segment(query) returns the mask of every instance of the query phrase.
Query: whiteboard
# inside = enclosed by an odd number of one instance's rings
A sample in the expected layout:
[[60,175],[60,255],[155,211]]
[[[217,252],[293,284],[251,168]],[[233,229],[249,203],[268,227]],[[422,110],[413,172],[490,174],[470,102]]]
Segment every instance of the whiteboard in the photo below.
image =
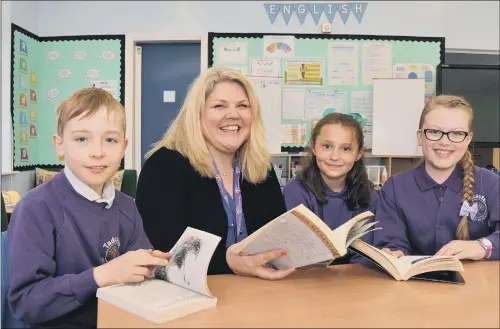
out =
[[418,127],[420,116],[425,104],[425,83],[424,79],[374,79],[373,90],[373,111],[372,154],[377,155],[400,156],[422,156],[421,150],[418,144],[416,135]]

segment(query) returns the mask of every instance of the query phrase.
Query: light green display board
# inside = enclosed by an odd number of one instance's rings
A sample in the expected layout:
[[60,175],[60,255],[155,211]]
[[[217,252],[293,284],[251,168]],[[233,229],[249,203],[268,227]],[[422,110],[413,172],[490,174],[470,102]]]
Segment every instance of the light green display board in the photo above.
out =
[[14,164],[15,169],[31,168],[35,166],[52,166],[64,164],[64,159],[58,157],[52,144],[52,137],[56,132],[56,111],[58,104],[79,89],[94,86],[106,86],[106,90],[112,93],[118,101],[122,101],[122,78],[121,74],[122,64],[122,38],[98,39],[93,40],[93,36],[83,37],[79,40],[58,40],[53,37],[49,42],[17,27],[14,30],[12,59],[13,67],[13,86],[12,90],[13,102],[12,112],[13,116]]
[[[285,92],[301,91],[307,94],[319,92],[320,97],[322,92],[331,93],[345,96],[342,110],[331,108],[319,108],[319,113],[324,114],[337,111],[351,113],[353,92],[372,91],[372,83],[367,83],[363,76],[368,70],[363,71],[364,67],[377,70],[377,55],[384,55],[383,50],[375,49],[370,58],[376,61],[371,63],[367,54],[364,62],[363,57],[376,45],[390,45],[385,48],[390,56],[390,71],[379,77],[392,78],[397,77],[426,79],[426,97],[434,97],[439,87],[437,80],[440,73],[441,55],[444,48],[444,39],[436,38],[371,37],[355,36],[337,36],[295,35],[288,48],[286,41],[273,43],[269,41],[272,35],[263,34],[256,37],[253,33],[250,38],[243,34],[209,33],[209,45],[211,45],[211,55],[209,59],[209,66],[225,66],[232,67],[250,76],[259,71],[252,68],[257,64],[251,59],[275,58],[279,60],[279,76],[281,80],[281,103],[283,108],[287,103],[283,96]],[[289,119],[282,107],[281,119],[281,125],[305,125],[305,140],[301,143],[288,144],[281,142],[282,150],[289,150],[302,147],[307,144],[314,121],[320,118],[310,119],[314,114],[305,115],[300,119]],[[336,80],[329,80],[329,75],[338,69],[332,65],[338,65],[341,71],[344,62],[349,62],[350,68],[357,66],[357,80],[351,86],[344,83],[338,85],[334,84]],[[298,71],[292,72],[290,68],[297,63],[316,63],[316,69],[311,66],[311,81],[295,85],[286,82],[291,77],[298,76]],[[354,46],[351,50],[356,57],[349,56],[343,59],[342,48],[336,48],[335,54],[330,51],[331,44]],[[402,76],[396,76],[394,64],[407,64]],[[314,70],[321,67],[322,78],[316,80]],[[415,67],[409,64],[423,65],[430,68],[430,72]],[[266,127],[266,130],[281,130],[280,126]],[[307,74],[307,69],[303,65],[301,71],[304,78]],[[365,141],[371,127],[365,126]],[[278,40],[287,36],[275,36]],[[276,55],[280,49],[282,56]],[[296,65],[297,71],[300,66]]]

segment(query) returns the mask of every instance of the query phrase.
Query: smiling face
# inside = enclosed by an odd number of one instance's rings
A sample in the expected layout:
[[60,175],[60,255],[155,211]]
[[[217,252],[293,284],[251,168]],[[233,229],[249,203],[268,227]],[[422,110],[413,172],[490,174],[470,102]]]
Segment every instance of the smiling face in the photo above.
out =
[[[465,108],[448,108],[444,106],[438,106],[426,113],[423,122],[421,129],[417,132],[418,145],[422,147],[422,151],[426,162],[429,165],[435,170],[451,170],[461,160],[465,153],[472,138],[472,133],[470,133],[470,123],[471,119],[470,115]],[[424,134],[424,129],[431,129],[426,135],[432,139],[437,139],[441,133],[438,131],[447,132],[452,132],[449,135],[452,140],[458,141],[463,134],[459,132],[469,133],[467,137],[461,142],[451,142],[449,138],[444,134],[441,139],[436,141],[430,140]]]
[[334,181],[340,181],[345,182],[346,176],[353,167],[355,162],[361,158],[363,153],[359,146],[354,130],[349,127],[345,127],[338,123],[322,125],[320,132],[312,146],[313,153],[316,157],[316,161],[322,177],[325,182]]
[[127,144],[124,134],[123,114],[112,110],[109,114],[106,107],[101,107],[92,116],[85,118],[85,113],[66,122],[64,126],[62,136],[54,135],[53,140],[58,155],[65,157],[66,164],[73,173],[83,182],[88,185],[100,195],[104,185],[116,172],[124,155]]
[[226,153],[235,153],[249,137],[252,123],[252,112],[247,95],[243,87],[239,83],[233,82],[218,82],[206,100],[205,107],[202,112],[202,120],[204,128],[204,136],[210,145],[219,152]]

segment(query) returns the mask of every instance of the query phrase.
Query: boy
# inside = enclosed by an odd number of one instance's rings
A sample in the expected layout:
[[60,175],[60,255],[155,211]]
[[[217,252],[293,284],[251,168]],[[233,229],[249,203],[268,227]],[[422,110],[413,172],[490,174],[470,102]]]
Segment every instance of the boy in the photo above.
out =
[[114,189],[111,179],[118,169],[126,148],[125,129],[126,121],[123,107],[106,91],[95,88],[81,89],[61,103],[57,110],[57,134],[52,137],[58,155],[65,157],[65,168],[52,179],[27,193],[16,206],[8,230],[10,269],[10,288],[8,294],[8,302],[14,316],[34,327],[96,327],[97,317],[97,304],[95,293],[98,288],[121,283],[141,282],[147,278],[155,266],[168,264],[168,253],[151,251],[152,247],[143,230],[142,221],[133,199]]

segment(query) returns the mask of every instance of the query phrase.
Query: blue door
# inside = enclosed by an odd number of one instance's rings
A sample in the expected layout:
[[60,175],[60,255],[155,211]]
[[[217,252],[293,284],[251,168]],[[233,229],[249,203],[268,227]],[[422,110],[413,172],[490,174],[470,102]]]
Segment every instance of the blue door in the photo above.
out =
[[155,142],[159,140],[178,113],[186,95],[189,87],[193,81],[200,73],[200,43],[145,43],[136,45],[142,47],[142,63],[141,110],[141,168],[144,163],[144,156]]

